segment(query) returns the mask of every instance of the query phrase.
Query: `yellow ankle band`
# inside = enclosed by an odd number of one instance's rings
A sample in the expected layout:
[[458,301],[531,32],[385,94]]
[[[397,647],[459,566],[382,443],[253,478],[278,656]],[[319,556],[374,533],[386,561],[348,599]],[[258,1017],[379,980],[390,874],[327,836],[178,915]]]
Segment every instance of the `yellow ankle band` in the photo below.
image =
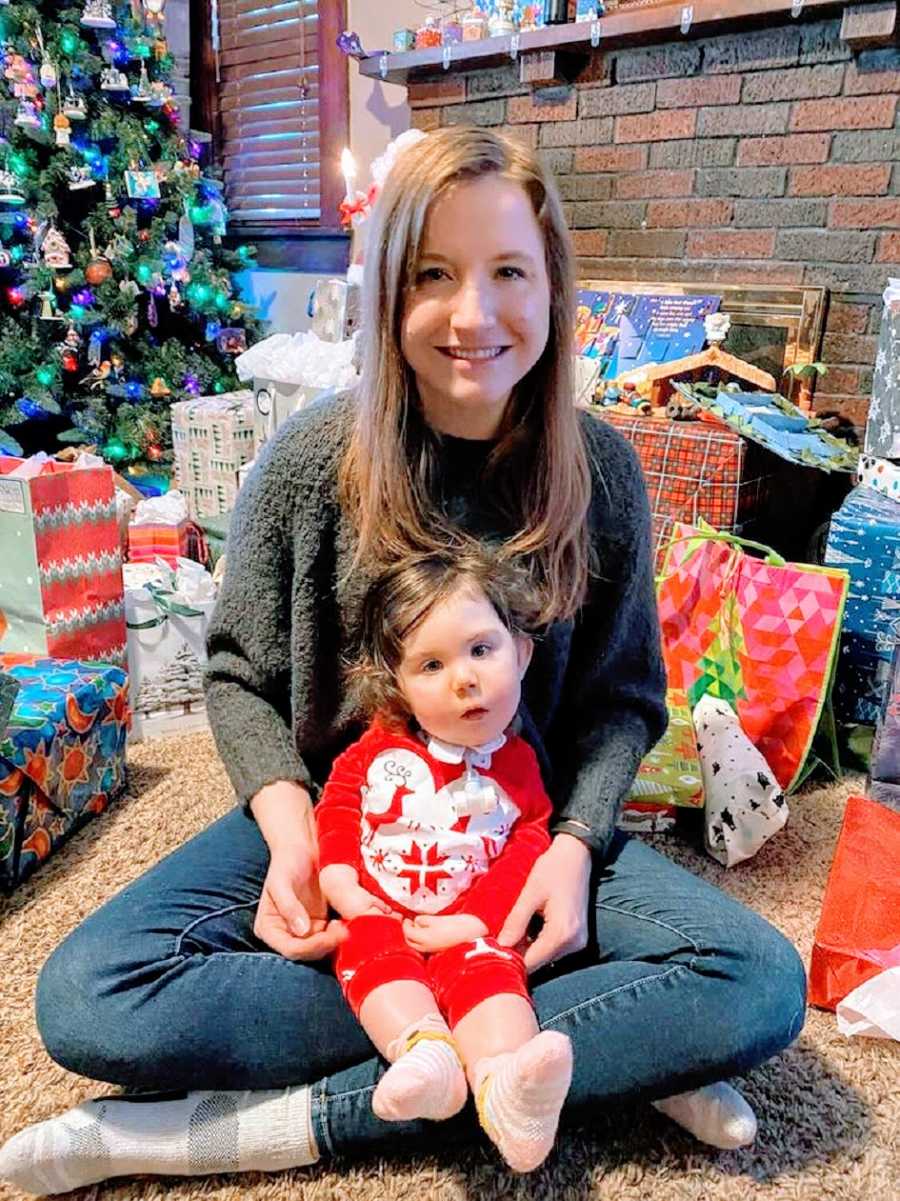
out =
[[439,1031],[424,1030],[417,1031],[408,1038],[405,1047],[405,1053],[411,1051],[419,1042],[426,1041],[439,1041],[447,1043],[454,1051],[459,1059],[459,1054],[454,1040],[449,1032]]

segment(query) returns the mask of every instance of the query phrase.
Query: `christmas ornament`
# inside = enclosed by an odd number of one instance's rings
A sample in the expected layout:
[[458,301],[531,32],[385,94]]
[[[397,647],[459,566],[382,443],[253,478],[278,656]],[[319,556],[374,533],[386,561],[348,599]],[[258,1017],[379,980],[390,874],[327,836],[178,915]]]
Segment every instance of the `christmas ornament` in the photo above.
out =
[[95,390],[99,388],[109,376],[111,368],[110,362],[103,360],[91,372],[80,381],[80,384],[89,386],[91,390]]
[[63,350],[61,360],[63,369],[68,372],[75,372],[78,368],[78,356],[74,351],[68,350]]
[[154,328],[158,325],[158,314],[156,305],[155,296],[151,293],[149,300],[147,313],[149,325]]
[[222,354],[242,354],[247,348],[245,330],[236,327],[232,328],[221,328],[216,338],[217,347]]
[[156,377],[153,381],[149,389],[152,396],[159,398],[171,395],[171,391],[163,377]]
[[124,174],[127,196],[132,199],[160,199],[160,192],[159,183],[154,172],[145,170],[127,170]]
[[124,367],[124,359],[122,355],[114,352],[111,355],[110,359],[113,371],[117,373],[121,372]]
[[62,346],[75,351],[79,349],[82,340],[76,328],[71,324],[67,330]]
[[40,128],[40,121],[34,101],[24,98],[19,101],[18,109],[14,121],[15,125],[25,128]]
[[168,45],[167,40],[163,37],[158,37],[154,42],[153,48],[154,56],[157,60],[164,58],[168,53]]
[[91,259],[85,269],[84,273],[86,281],[90,284],[96,286],[103,283],[110,278],[113,272],[112,266],[108,259],[102,256],[98,256]]
[[46,266],[58,269],[71,268],[71,253],[69,245],[63,235],[55,226],[51,225],[41,243],[41,253]]
[[12,206],[20,206],[25,204],[26,198],[19,184],[16,176],[8,170],[2,169],[0,173],[0,203]]
[[84,271],[85,278],[88,283],[95,286],[101,284],[110,278],[113,272],[111,263],[107,257],[98,253],[96,245],[93,227],[89,227],[90,259]]
[[77,121],[82,121],[86,119],[87,115],[87,107],[85,97],[75,93],[70,89],[66,95],[63,105],[62,111],[70,120]]
[[56,68],[54,63],[45,57],[42,61],[39,74],[40,82],[44,88],[50,90],[56,87],[58,76]]
[[112,16],[112,5],[110,0],[85,0],[84,8],[79,22],[85,27],[106,29],[115,28],[116,23]]
[[70,144],[71,140],[71,123],[68,117],[62,112],[58,112],[54,117],[53,122],[56,144],[60,146],[66,146]]
[[98,366],[102,359],[103,337],[98,330],[94,330],[91,334],[89,341],[87,353],[87,360],[90,365],[94,367]]
[[158,444],[152,443],[147,446],[145,453],[149,461],[157,462],[161,460],[163,453],[162,447]]
[[144,7],[149,18],[155,20],[161,18],[165,7],[165,0],[144,0]]
[[100,81],[101,90],[112,92],[126,92],[130,91],[130,87],[127,74],[116,68],[111,66],[101,70]]
[[177,285],[173,283],[168,292],[168,299],[171,310],[176,310],[183,305],[183,299]]
[[136,102],[145,102],[153,97],[150,88],[150,81],[145,62],[142,59],[138,83],[131,88],[132,99]]
[[86,165],[78,166],[73,164],[69,167],[67,172],[68,186],[70,190],[78,190],[94,186],[97,182],[93,177],[90,167]]
[[4,268],[10,266],[12,259],[10,252],[4,248],[1,241],[0,243],[0,268]]

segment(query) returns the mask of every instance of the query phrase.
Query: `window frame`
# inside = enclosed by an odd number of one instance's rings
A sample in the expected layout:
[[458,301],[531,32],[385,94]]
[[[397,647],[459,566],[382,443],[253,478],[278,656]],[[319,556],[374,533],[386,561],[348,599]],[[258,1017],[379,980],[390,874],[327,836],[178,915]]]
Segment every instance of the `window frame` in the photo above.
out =
[[[347,57],[338,49],[337,38],[346,27],[346,0],[317,0],[317,60],[319,68],[319,105],[320,219],[274,219],[270,222],[229,220],[227,243],[250,242],[257,247],[256,263],[261,267],[317,273],[344,273],[349,260],[350,235],[340,227],[339,206],[343,196],[343,183],[338,167],[341,149],[349,143],[349,77]],[[191,4],[191,96],[193,110],[201,115],[197,126],[211,134],[213,163],[221,163],[224,140],[212,36],[211,5],[205,0]]]

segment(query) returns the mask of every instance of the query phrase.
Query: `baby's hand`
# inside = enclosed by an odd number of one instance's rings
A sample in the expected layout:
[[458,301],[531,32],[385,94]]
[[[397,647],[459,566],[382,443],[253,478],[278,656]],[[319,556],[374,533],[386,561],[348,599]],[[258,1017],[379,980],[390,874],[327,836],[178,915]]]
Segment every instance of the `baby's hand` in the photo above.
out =
[[422,953],[431,953],[447,949],[465,942],[471,942],[488,934],[488,928],[482,920],[468,914],[440,916],[419,915],[414,919],[404,919],[403,930],[407,943],[414,949]]
[[338,903],[332,902],[334,906],[343,918],[348,921],[359,916],[376,914],[400,917],[391,908],[389,904],[360,886],[356,885],[345,890]]
[[389,904],[362,887],[358,882],[358,873],[347,865],[334,864],[322,869],[319,876],[320,885],[330,905],[343,918],[348,921],[358,916],[378,914],[400,918],[391,908]]

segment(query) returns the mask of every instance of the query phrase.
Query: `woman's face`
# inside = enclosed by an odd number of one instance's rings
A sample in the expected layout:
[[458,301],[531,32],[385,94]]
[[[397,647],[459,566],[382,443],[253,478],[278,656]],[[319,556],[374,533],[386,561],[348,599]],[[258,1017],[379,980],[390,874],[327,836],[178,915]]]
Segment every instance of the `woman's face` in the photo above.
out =
[[495,436],[513,388],[538,361],[547,343],[550,323],[550,295],[542,233],[524,189],[496,174],[455,185],[433,205],[426,222],[423,250],[404,308],[401,332],[401,351],[414,374],[426,420],[435,430],[452,435],[483,440]]

